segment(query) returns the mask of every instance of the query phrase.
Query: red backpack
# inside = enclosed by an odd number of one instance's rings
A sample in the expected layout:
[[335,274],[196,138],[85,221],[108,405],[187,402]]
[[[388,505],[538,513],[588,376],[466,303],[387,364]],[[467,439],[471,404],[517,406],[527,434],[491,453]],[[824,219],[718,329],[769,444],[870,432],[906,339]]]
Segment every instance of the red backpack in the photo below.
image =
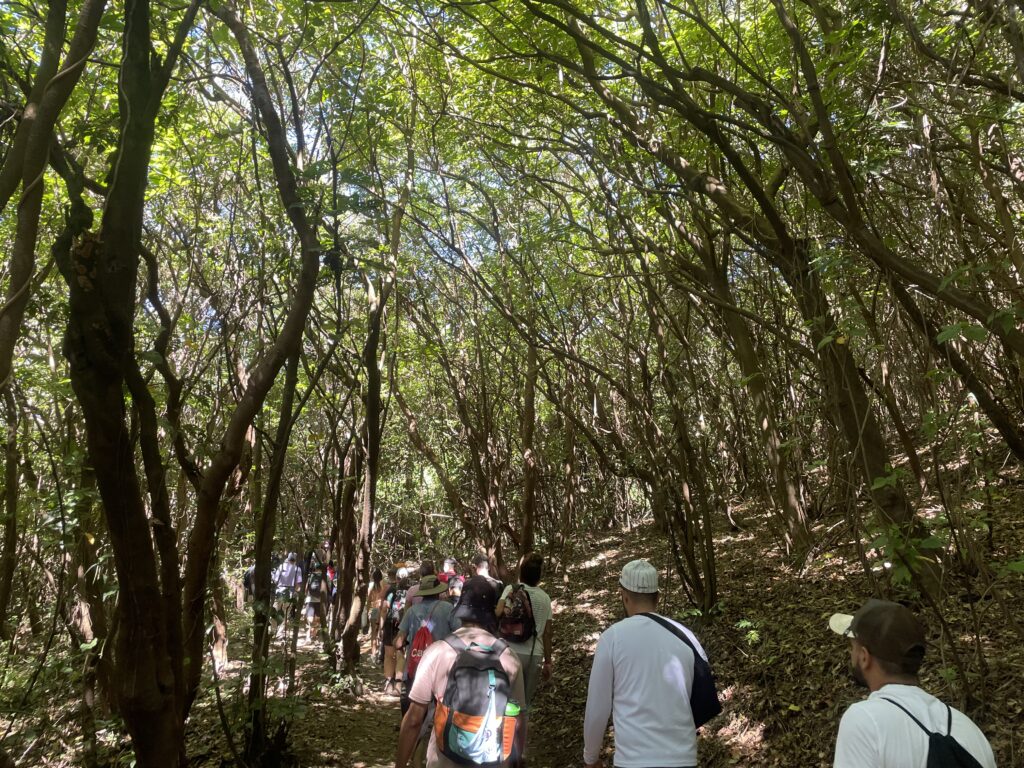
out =
[[434,641],[432,630],[433,626],[432,617],[434,611],[441,602],[437,601],[421,623],[419,628],[413,637],[409,652],[406,676],[409,683],[413,680],[419,664],[426,650]]

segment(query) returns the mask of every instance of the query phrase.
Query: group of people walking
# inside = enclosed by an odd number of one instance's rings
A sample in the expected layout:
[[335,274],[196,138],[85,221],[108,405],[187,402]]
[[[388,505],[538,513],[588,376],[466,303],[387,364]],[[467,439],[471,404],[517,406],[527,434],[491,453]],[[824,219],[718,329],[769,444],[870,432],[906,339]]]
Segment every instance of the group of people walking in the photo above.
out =
[[[370,585],[364,626],[370,632],[371,654],[384,667],[384,693],[400,696],[402,715],[395,768],[452,768],[466,766],[522,768],[526,763],[530,713],[539,684],[553,677],[552,600],[540,586],[544,558],[531,552],[519,560],[517,580],[506,585],[493,577],[488,556],[479,554],[465,571],[453,557],[445,560],[440,574],[431,560],[423,561],[414,572],[399,562],[387,576],[377,569]],[[698,765],[698,729],[721,710],[706,650],[689,628],[659,612],[659,572],[644,559],[627,563],[616,581],[624,617],[605,630],[598,641],[590,673],[583,729],[582,757],[585,768],[603,768],[601,756],[609,720],[614,723],[614,767],[619,768],[687,768]],[[833,614],[828,627],[849,640],[850,676],[871,694],[848,708],[839,723],[833,761],[835,768],[996,768],[993,750],[982,732],[966,715],[921,689],[918,677],[927,646],[924,626],[909,608],[897,603],[870,598],[855,614]],[[334,574],[314,562],[304,570],[293,552],[274,567],[273,580],[279,606],[296,605],[298,596],[305,595],[303,609],[311,639],[333,594]]]
[[[533,553],[520,562],[518,583],[500,585],[484,570],[463,582],[459,599],[453,601],[429,562],[422,565],[413,605],[406,607],[393,638],[394,653],[410,650],[392,669],[404,670],[401,719],[395,768],[424,765],[428,768],[524,766],[529,714],[538,683],[552,677],[551,600],[539,584],[544,561]],[[657,570],[646,560],[633,560],[618,574],[617,587],[625,618],[613,624],[599,637],[590,674],[583,730],[582,758],[586,768],[601,768],[605,736],[610,719],[614,725],[614,765],[618,768],[687,768],[698,765],[697,730],[721,710],[706,650],[689,628],[658,612],[660,592]],[[924,626],[909,608],[897,603],[871,599],[857,613],[833,615],[828,627],[849,640],[851,677],[870,691],[868,698],[849,707],[840,721],[834,756],[835,768],[995,768],[994,752],[982,732],[967,716],[923,690],[917,677],[927,649]],[[400,590],[385,589],[379,606],[382,616]]]
[[550,678],[553,660],[551,599],[540,586],[544,558],[532,552],[520,559],[517,582],[505,585],[491,575],[491,563],[485,554],[477,555],[465,573],[454,558],[447,559],[440,574],[431,560],[423,561],[413,575],[403,564],[397,564],[389,582],[376,584],[369,603],[375,610],[387,693],[400,695],[402,716],[396,766],[502,765],[510,761],[524,763],[528,714],[539,682]]
[[[275,554],[271,563],[271,581],[274,602],[273,623],[277,628],[277,635],[282,637],[289,623],[301,605],[300,615],[305,624],[307,642],[312,642],[321,628],[327,626],[329,607],[336,593],[336,576],[332,560],[325,565],[313,552],[301,562],[295,552],[290,552],[284,557]],[[255,592],[255,566],[251,566],[243,575],[243,588],[247,599],[253,599]]]

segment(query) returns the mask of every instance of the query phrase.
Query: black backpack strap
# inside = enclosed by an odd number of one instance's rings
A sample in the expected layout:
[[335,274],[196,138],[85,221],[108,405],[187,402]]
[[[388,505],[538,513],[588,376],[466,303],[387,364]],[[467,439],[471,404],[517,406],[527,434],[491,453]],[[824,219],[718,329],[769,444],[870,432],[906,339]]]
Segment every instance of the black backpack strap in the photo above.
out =
[[463,640],[453,633],[449,635],[445,638],[445,642],[458,653],[461,653],[469,648]]
[[[907,709],[894,700],[887,697],[881,697],[882,699],[891,703],[896,706],[915,722],[924,732],[930,736],[933,732],[931,731]],[[950,730],[951,728],[951,710],[949,710],[949,718]]]
[[951,737],[952,723],[952,710],[950,706],[946,703],[947,713],[947,736]]

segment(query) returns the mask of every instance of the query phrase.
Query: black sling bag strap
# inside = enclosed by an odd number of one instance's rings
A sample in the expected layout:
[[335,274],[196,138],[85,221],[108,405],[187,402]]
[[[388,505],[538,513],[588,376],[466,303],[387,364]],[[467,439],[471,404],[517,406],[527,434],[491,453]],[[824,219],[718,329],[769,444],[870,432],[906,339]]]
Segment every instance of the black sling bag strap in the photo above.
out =
[[929,737],[929,747],[926,768],[982,768],[981,763],[962,746],[951,734],[952,726],[952,710],[947,703],[947,728],[945,734],[931,731],[906,708],[891,698],[880,697],[884,700],[896,706],[912,719],[917,726]]
[[698,728],[714,717],[721,713],[722,709],[718,696],[713,674],[709,663],[700,653],[686,634],[672,623],[660,616],[652,613],[641,613],[636,615],[647,617],[669,631],[685,644],[693,652],[694,662],[693,683],[691,688],[690,703],[695,725]]

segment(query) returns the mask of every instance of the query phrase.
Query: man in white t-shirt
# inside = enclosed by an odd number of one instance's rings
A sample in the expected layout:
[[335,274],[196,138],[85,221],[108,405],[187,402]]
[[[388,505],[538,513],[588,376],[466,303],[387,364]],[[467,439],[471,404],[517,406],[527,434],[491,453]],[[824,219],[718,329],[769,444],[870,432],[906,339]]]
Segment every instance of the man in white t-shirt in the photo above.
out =
[[[672,632],[644,613],[655,614],[659,595],[657,570],[647,560],[634,560],[626,565],[619,580],[620,594],[627,617],[608,628],[599,639],[590,677],[584,727],[584,762],[587,768],[601,768],[600,752],[610,716],[615,724],[615,768],[687,768],[697,765],[697,735],[690,699],[694,676],[694,651]],[[696,637],[682,625],[662,616],[686,636],[706,661],[707,657]]]
[[929,751],[929,732],[948,734],[984,768],[996,768],[995,758],[986,737],[968,717],[920,688],[917,675],[925,654],[925,629],[909,609],[897,603],[870,598],[855,615],[834,614],[828,624],[833,631],[850,639],[850,668],[853,678],[871,691],[868,699],[849,706],[840,722],[834,760],[834,768],[926,768]]

